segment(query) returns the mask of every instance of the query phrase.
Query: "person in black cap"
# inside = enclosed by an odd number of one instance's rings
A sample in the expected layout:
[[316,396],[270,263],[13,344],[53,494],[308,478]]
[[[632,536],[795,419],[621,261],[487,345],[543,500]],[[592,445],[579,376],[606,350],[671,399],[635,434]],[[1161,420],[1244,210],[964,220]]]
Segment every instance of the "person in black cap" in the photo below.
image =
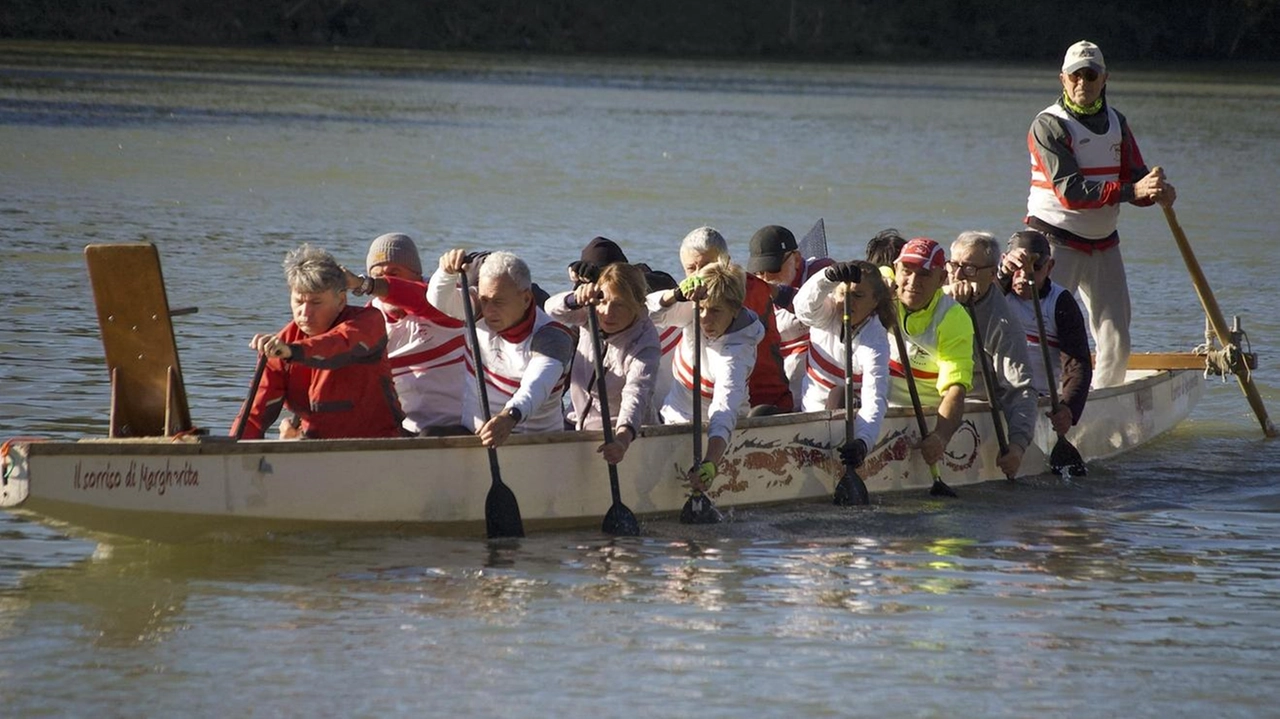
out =
[[[1086,403],[1092,374],[1089,344],[1083,315],[1073,295],[1049,278],[1054,265],[1049,242],[1039,231],[1025,230],[1013,234],[1008,240],[1007,251],[1002,258],[997,279],[1015,316],[1021,321],[1027,341],[1034,386],[1040,395],[1048,395],[1048,381],[1041,355],[1039,330],[1032,301],[1041,303],[1046,344],[1059,386],[1059,406],[1051,409],[1049,414],[1055,433],[1063,434],[1078,422]],[[1039,297],[1033,300],[1032,278]]]
[[792,306],[795,295],[808,279],[834,263],[830,258],[803,258],[793,233],[787,228],[776,225],[769,225],[759,229],[752,237],[749,244],[750,251],[746,270],[770,285],[776,326],[781,341],[780,350],[783,362],[783,368],[793,397],[801,397],[810,343],[810,328],[796,317]]

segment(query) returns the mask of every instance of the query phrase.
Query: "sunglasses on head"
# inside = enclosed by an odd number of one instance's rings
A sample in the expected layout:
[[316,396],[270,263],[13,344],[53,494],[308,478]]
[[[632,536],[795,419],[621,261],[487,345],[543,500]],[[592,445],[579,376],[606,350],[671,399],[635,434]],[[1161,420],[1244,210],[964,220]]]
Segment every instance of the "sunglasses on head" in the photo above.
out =
[[1087,82],[1093,82],[1097,80],[1099,76],[1098,72],[1091,68],[1085,68],[1073,72],[1072,75]]

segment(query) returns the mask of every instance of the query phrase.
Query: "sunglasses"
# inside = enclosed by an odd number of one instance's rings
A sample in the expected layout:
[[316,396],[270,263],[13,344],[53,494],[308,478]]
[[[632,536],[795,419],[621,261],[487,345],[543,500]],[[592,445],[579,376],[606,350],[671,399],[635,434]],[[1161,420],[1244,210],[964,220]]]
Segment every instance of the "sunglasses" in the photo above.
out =
[[1083,69],[1072,72],[1072,76],[1087,82],[1093,82],[1097,80],[1099,76],[1098,72],[1090,68]]

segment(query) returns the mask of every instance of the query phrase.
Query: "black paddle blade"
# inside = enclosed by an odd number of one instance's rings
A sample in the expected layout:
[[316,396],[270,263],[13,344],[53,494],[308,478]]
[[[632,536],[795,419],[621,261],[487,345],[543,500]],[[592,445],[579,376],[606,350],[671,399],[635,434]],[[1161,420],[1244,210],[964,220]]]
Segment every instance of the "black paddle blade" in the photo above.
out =
[[620,502],[612,505],[605,516],[602,523],[602,531],[607,534],[617,536],[639,536],[640,530],[638,520],[632,511]]
[[517,500],[512,490],[506,484],[496,480],[492,485],[486,498],[485,513],[487,538],[516,537],[524,537],[523,525]]
[[689,497],[681,511],[679,522],[686,524],[713,524],[721,522],[723,518],[721,513],[716,509],[709,497],[700,492],[696,492]]
[[869,493],[865,483],[853,467],[846,466],[843,475],[836,485],[833,497],[833,504],[837,506],[859,506],[869,504]]
[[1088,471],[1083,459],[1076,447],[1064,437],[1060,436],[1051,452],[1049,464],[1052,472],[1056,475],[1061,475],[1065,469],[1070,476],[1081,476],[1086,475]]
[[948,485],[939,478],[935,478],[930,490],[930,495],[935,496],[958,497],[958,494]]

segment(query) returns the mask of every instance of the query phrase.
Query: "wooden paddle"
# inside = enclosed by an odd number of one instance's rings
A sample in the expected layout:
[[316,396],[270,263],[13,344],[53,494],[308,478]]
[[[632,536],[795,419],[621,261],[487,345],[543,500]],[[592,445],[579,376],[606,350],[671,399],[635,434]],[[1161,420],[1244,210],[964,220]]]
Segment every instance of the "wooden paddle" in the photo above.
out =
[[[853,327],[851,319],[852,311],[852,283],[845,283],[842,323],[843,336],[844,364],[845,443],[849,444],[855,441],[855,422],[853,376],[853,354],[852,343]],[[869,505],[869,493],[864,481],[852,465],[845,464],[843,474],[836,486],[833,496],[833,504],[840,506]]]
[[[895,341],[911,399],[920,434],[922,441],[928,434],[928,429],[919,397],[901,328],[896,322],[893,329]],[[929,467],[933,482],[930,491],[930,495],[957,497],[956,492],[942,481],[937,463],[931,463]],[[900,321],[905,323],[905,317]]]
[[[704,460],[702,448],[701,385],[701,341],[700,302],[695,300],[693,304],[693,341],[692,378],[693,468],[699,468]],[[680,523],[708,524],[721,521],[722,516],[714,506],[710,498],[702,491],[694,490],[681,510]]]
[[[485,516],[487,536],[493,538],[524,536],[522,520],[517,500],[512,490],[502,481],[496,448],[487,447],[492,483],[485,502]],[[492,418],[488,401],[484,369],[473,307],[464,271],[460,285],[464,314],[473,356],[481,415],[486,423]]]
[[[597,313],[594,304],[587,305],[588,327],[591,334],[594,354],[595,374],[605,442],[609,444],[614,442],[614,435],[610,413],[604,361],[604,345],[599,328]],[[639,536],[640,530],[636,515],[621,501],[617,466],[609,462],[608,470],[612,500],[612,504],[602,521],[602,531],[610,535]]]
[[[1059,402],[1057,383],[1047,343],[1039,292],[1033,273],[1028,270],[1027,275],[1036,319],[1039,344],[1044,364],[1050,399],[1051,412],[1056,412]],[[1087,474],[1087,468],[1077,448],[1066,438],[1065,433],[1060,433],[1049,457],[1050,470],[1056,475],[1061,475],[1065,468],[1069,476],[1082,476]]]
[[242,411],[233,434],[234,440],[241,440],[246,428],[248,416],[262,379],[267,361],[266,355],[259,353],[258,358],[248,394],[242,407]]
[[[1001,456],[1008,452],[1008,444],[1003,424],[1003,418],[1000,405],[996,395],[999,387],[985,350],[982,331],[974,309],[971,305],[964,304],[965,309],[971,320],[974,332],[974,341],[979,364],[986,390],[995,434]],[[1014,478],[1012,475],[1007,477],[1011,482]]]
[[[1221,345],[1225,347],[1231,344],[1231,332],[1213,293],[1171,206],[1161,204],[1165,217],[1191,277],[1197,294]],[[1253,381],[1251,373],[1245,364],[1244,371],[1236,373],[1236,378],[1266,437],[1273,438],[1277,436],[1277,430],[1269,417],[1260,395]],[[1157,167],[1153,171],[1161,169]]]

